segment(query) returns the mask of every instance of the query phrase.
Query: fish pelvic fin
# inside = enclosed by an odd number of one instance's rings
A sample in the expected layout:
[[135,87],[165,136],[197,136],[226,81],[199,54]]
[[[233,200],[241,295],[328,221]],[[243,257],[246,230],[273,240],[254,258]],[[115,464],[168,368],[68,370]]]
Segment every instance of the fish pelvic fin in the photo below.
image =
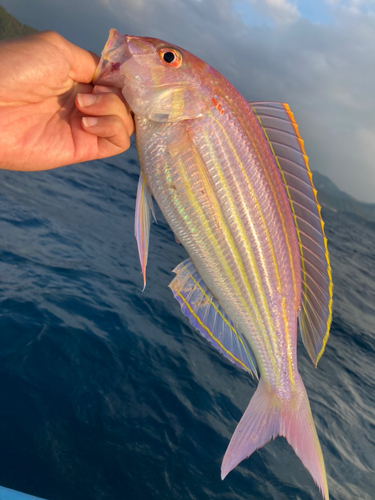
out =
[[225,454],[222,465],[221,474],[222,479],[243,460],[248,457],[256,450],[264,446],[271,438],[275,439],[278,435],[286,438],[305,467],[309,472],[322,493],[324,500],[329,500],[329,494],[323,456],[313,419],[307,394],[301,377],[298,375],[293,396],[288,399],[281,399],[269,388],[262,377],[258,387],[236,429]]
[[138,184],[137,193],[135,212],[135,218],[134,233],[137,241],[138,251],[142,272],[144,284],[142,292],[145,290],[146,284],[146,269],[148,257],[150,226],[151,222],[150,213],[152,214],[153,218],[156,222],[155,212],[154,211],[151,192],[147,184],[146,179],[142,171],[141,171]]

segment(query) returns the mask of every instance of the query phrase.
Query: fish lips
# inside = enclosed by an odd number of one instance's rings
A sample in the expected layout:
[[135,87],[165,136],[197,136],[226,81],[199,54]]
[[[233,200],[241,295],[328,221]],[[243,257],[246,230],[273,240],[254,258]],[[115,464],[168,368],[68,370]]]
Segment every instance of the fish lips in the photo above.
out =
[[100,61],[93,78],[93,85],[97,85],[112,86],[122,88],[124,79],[124,75],[120,74],[120,67],[133,56],[130,52],[128,42],[132,37],[129,35],[121,35],[117,30],[111,29],[108,40],[102,52]]

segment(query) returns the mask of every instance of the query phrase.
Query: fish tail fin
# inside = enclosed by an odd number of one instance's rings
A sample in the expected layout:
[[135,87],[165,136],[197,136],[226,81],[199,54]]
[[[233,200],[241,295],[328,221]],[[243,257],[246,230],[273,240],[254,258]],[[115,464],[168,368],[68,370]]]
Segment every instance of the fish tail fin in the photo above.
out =
[[329,496],[324,461],[319,441],[312,416],[308,397],[301,377],[299,375],[295,381],[295,388],[294,395],[288,399],[281,399],[269,388],[262,378],[255,393],[250,402],[233,435],[224,457],[222,465],[222,479],[243,460],[248,457],[256,450],[262,447],[271,439],[279,435],[284,436],[311,475],[321,492],[324,499],[328,500]]

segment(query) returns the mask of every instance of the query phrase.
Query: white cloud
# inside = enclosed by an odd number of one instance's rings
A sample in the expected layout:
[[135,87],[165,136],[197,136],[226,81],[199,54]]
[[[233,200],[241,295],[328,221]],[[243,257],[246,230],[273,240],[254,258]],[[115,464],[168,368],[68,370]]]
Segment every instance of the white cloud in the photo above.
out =
[[366,15],[373,16],[375,13],[375,0],[325,0],[326,3],[331,5],[335,8],[338,9],[337,12],[343,12],[354,15]]
[[361,12],[361,8],[363,4],[363,1],[361,0],[349,0],[345,6],[344,4],[344,8],[345,8],[350,12],[356,14],[360,14]]
[[278,25],[292,23],[296,21],[300,18],[300,12],[295,4],[287,0],[249,0],[249,4],[258,12],[263,15],[269,18],[273,22]]

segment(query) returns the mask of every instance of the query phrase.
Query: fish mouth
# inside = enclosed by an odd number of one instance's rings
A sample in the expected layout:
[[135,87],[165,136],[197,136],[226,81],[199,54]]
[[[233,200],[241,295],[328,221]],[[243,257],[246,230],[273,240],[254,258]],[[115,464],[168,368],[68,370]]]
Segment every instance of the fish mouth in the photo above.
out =
[[133,56],[130,52],[128,43],[133,37],[130,35],[122,35],[115,30],[111,28],[109,37],[105,46],[102,52],[100,61],[95,71],[92,83],[95,85],[113,86],[121,88],[123,79],[120,75],[119,70],[120,66]]
[[113,63],[110,61],[102,59],[97,67],[94,75],[93,82],[92,82],[94,86],[99,85],[107,86],[111,86],[112,80],[115,72],[119,69],[121,63]]

